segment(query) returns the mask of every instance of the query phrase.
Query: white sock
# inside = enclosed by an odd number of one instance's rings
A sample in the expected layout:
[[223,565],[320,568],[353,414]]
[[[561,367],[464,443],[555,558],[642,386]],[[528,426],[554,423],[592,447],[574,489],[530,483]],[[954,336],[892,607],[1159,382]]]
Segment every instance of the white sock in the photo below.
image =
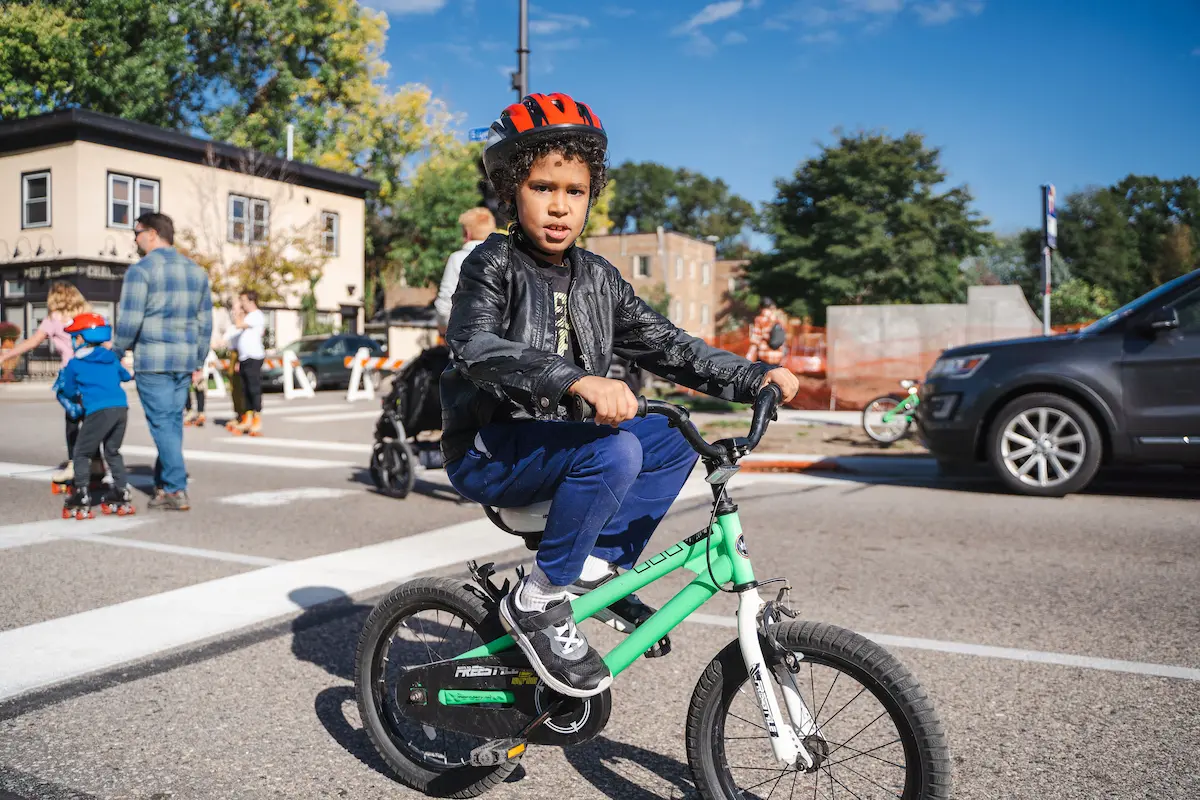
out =
[[585,561],[581,575],[581,580],[588,581],[595,581],[603,578],[609,575],[613,570],[612,565],[605,560],[592,555],[588,555]]
[[515,600],[516,606],[523,611],[544,611],[550,603],[560,599],[569,599],[565,587],[554,585],[539,566],[535,564],[530,572],[522,582],[518,585]]

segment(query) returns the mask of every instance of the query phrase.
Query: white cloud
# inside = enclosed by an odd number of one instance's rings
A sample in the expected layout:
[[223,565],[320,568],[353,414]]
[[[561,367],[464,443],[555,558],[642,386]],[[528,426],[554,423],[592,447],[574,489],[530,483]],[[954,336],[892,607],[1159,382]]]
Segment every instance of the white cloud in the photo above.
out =
[[363,4],[378,10],[396,14],[431,14],[440,11],[446,4],[447,0],[366,0]]
[[529,25],[530,33],[534,35],[553,35],[577,29],[582,29],[590,27],[590,21],[586,18],[581,16],[548,12],[539,12],[539,19],[530,20]]
[[747,36],[739,31],[729,31],[723,39],[723,43],[727,45],[735,45],[742,44],[748,41]]
[[695,30],[689,34],[686,49],[691,54],[703,57],[707,57],[712,55],[717,51],[717,45],[711,39],[699,30]]
[[675,34],[695,32],[698,28],[737,15],[745,5],[743,0],[722,0],[707,5],[686,22],[676,28]]
[[964,15],[978,15],[983,11],[984,3],[979,0],[938,0],[938,2],[917,4],[912,8],[919,17],[922,24],[931,26],[944,24]]

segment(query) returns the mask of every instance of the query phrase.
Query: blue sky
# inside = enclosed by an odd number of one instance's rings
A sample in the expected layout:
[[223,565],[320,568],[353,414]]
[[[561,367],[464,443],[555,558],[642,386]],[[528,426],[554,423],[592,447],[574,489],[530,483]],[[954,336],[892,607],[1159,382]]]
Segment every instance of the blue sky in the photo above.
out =
[[[1060,197],[1090,184],[1107,185],[1132,172],[1170,177],[1200,174],[1200,3],[1195,0],[724,0],[718,2],[606,0],[531,3],[531,91],[565,91],[591,105],[609,130],[612,163],[646,159],[723,178],[737,192],[757,204],[774,197],[774,178],[792,175],[798,164],[832,141],[834,128],[922,132],[928,144],[940,147],[949,182],[969,185],[979,210],[999,233],[1040,225],[1039,184],[1055,182]],[[462,129],[488,125],[515,96],[506,74],[516,67],[517,0],[366,0],[389,15],[390,83],[422,82],[462,117]]]

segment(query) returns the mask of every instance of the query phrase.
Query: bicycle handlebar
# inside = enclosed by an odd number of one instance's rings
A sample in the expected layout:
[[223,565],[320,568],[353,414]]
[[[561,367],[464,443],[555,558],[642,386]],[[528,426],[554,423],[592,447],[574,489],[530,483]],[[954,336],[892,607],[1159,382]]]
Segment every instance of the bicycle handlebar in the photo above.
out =
[[[686,440],[701,456],[711,460],[719,460],[736,455],[725,448],[704,440],[695,424],[691,422],[688,409],[672,403],[638,396],[637,417],[644,417],[651,414],[666,416],[674,427],[678,428]],[[758,445],[770,422],[776,418],[775,411],[783,399],[782,391],[776,384],[769,384],[760,390],[755,400],[749,433],[745,441],[745,453],[751,452]],[[580,419],[592,419],[596,410],[580,398],[574,397],[582,411]]]

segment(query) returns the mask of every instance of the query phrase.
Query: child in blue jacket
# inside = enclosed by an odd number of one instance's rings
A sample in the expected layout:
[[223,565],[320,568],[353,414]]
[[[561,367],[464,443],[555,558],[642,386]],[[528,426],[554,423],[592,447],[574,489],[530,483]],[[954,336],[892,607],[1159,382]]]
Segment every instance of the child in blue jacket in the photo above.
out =
[[[127,483],[127,476],[120,450],[127,424],[128,404],[121,382],[132,380],[132,375],[120,363],[117,354],[103,344],[111,340],[112,329],[101,315],[86,313],[75,317],[65,329],[75,337],[75,356],[62,370],[55,385],[57,395],[69,414],[82,414],[83,421],[74,451],[74,490],[64,503],[63,517],[92,518],[91,506],[99,499],[107,512],[110,505],[120,513],[132,513],[131,496]],[[91,460],[100,454],[101,445],[113,480],[109,497],[92,499],[88,493]]]

